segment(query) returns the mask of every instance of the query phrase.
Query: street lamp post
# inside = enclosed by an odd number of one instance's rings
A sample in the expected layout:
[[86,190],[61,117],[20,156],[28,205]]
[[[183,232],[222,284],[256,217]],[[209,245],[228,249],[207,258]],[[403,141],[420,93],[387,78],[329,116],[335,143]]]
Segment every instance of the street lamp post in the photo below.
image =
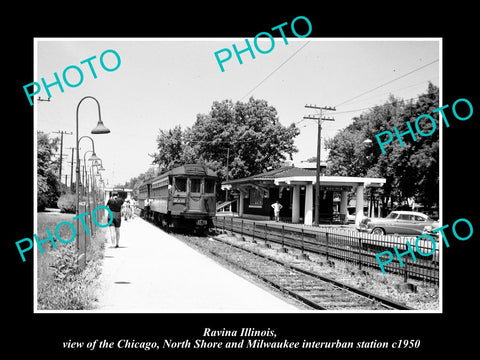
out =
[[88,194],[89,187],[89,182],[87,178],[87,161],[85,157],[87,153],[93,153],[93,150],[88,150],[84,153],[83,158],[84,162],[83,169],[83,174],[84,184],[83,189],[84,187],[83,196],[87,198],[87,203],[88,201],[89,192]]
[[[98,117],[99,117],[97,125],[91,132],[93,134],[103,134],[110,133],[109,129],[105,127],[101,119],[101,115],[100,106],[98,100],[91,96],[86,96],[79,101],[76,110],[76,218],[76,230],[77,228],[76,237],[77,247],[79,252],[77,260],[81,269],[85,268],[86,262],[85,254],[86,250],[85,245],[85,239],[82,241],[80,241],[79,232],[79,224],[80,204],[80,190],[79,186],[80,176],[80,167],[79,142],[83,137],[79,139],[79,109],[80,105],[84,100],[89,99],[93,99],[97,103],[98,111]],[[94,143],[92,138],[88,137],[92,142],[93,153],[92,156],[95,155]]]
[[[89,150],[85,152],[83,157],[84,161],[84,176],[85,180],[84,187],[84,195],[86,198],[87,203],[88,211],[90,215],[89,218],[90,227],[93,236],[95,234],[95,230],[92,224],[92,210],[91,199],[95,200],[94,194],[92,199],[93,187],[93,182],[91,172],[93,166],[93,162],[96,162],[101,159],[96,156],[94,150]],[[90,168],[90,179],[88,175],[87,162],[85,157],[89,153],[93,153],[88,160],[92,162],[92,166]],[[94,209],[95,207],[95,201],[94,202]],[[94,142],[92,139],[92,145]],[[83,138],[83,137],[79,139],[81,140]]]
[[[90,177],[92,190],[91,192],[93,196],[92,195],[93,203],[93,208],[95,209],[98,205],[98,201],[97,196],[98,198],[97,190],[98,192],[97,185],[96,176],[100,176],[100,171],[104,171],[104,170],[101,158],[100,160],[93,161],[91,166],[90,169]],[[96,175],[94,169],[95,167],[97,171]],[[95,231],[92,232],[95,233]]]

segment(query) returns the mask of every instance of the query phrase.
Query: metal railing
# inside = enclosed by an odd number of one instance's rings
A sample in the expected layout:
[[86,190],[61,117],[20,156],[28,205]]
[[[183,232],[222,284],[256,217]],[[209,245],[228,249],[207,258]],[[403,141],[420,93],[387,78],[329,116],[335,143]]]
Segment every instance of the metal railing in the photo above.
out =
[[410,278],[439,284],[439,245],[437,241],[436,251],[432,252],[432,243],[428,240],[418,240],[417,245],[419,250],[424,254],[433,253],[428,256],[416,255],[416,262],[409,253],[401,257],[403,265],[399,262],[393,249],[394,245],[400,254],[408,250],[406,242],[409,241],[414,250],[416,237],[389,235],[374,235],[341,228],[307,228],[277,223],[270,223],[226,216],[218,216],[214,218],[215,228],[229,231],[250,237],[254,242],[276,243],[281,245],[300,249],[303,255],[306,251],[324,255],[327,261],[334,259],[354,264],[361,270],[365,267],[381,270],[375,255],[384,251],[390,251],[393,255],[393,260],[384,266],[385,271],[403,276],[405,282]]

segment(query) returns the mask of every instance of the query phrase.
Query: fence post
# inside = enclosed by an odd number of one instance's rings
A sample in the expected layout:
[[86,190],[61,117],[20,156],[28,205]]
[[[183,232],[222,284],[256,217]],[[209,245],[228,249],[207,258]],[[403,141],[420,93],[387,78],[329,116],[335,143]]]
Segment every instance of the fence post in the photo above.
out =
[[271,247],[270,244],[267,243],[267,223],[265,223],[264,234],[264,244],[266,248],[270,248]]
[[255,243],[256,243],[255,238],[255,221],[253,221],[252,234],[252,242]]
[[302,226],[301,237],[301,252],[303,256],[304,253],[304,230]]
[[241,223],[241,229],[240,231],[241,239],[244,240],[243,232],[244,222],[242,218]]
[[302,226],[301,235],[301,253],[300,258],[303,259],[308,260],[309,258],[307,254],[305,254],[304,249],[304,229]]
[[362,239],[359,235],[358,242],[358,250],[359,266],[359,270],[363,269],[362,268]]
[[225,215],[223,218],[223,233],[225,233],[225,223],[226,219],[225,221]]
[[328,262],[329,258],[329,233],[327,232],[325,233],[326,237],[326,259]]
[[231,227],[230,231],[233,233],[234,232],[233,227],[233,215],[231,218]]

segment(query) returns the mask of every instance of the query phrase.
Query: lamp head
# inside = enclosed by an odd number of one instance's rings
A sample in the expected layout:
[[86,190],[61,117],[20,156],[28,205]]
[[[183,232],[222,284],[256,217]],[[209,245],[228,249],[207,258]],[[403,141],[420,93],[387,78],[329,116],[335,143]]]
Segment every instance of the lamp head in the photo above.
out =
[[91,131],[92,134],[105,134],[110,133],[110,130],[106,127],[104,125],[101,119],[100,119],[97,124],[97,126],[93,129]]
[[95,161],[102,160],[94,153],[96,152],[92,152],[92,154],[88,160],[91,161]]

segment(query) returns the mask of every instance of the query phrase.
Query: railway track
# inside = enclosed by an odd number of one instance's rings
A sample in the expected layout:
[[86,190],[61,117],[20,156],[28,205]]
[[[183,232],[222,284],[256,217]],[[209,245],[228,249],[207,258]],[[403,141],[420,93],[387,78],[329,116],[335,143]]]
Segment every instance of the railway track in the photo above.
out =
[[[360,233],[353,235],[349,232],[343,232],[327,230],[314,231],[310,229],[297,228],[281,225],[270,225],[266,223],[257,224],[253,221],[235,219],[231,216],[227,222],[225,216],[222,221],[215,217],[214,223],[217,229],[222,232],[230,231],[239,235],[248,237],[255,241],[265,241],[265,243],[275,243],[287,247],[326,256],[327,260],[331,258],[340,260],[358,265],[360,269],[364,267],[379,270],[378,263],[375,254],[387,250],[391,251],[394,245],[401,251],[405,251],[405,241],[414,241],[415,237],[403,236],[398,237],[392,236],[373,236],[368,234]],[[439,256],[438,251],[435,255],[409,262],[404,268],[395,258],[386,268],[386,272],[402,275],[405,279],[410,278],[417,280],[423,280],[435,283],[439,283]],[[422,247],[423,253],[429,253],[431,249],[426,247]]]
[[309,309],[328,310],[411,310],[411,308],[384,298],[350,286],[284,262],[261,253],[232,243],[218,237],[205,238],[191,237],[185,237],[185,241],[198,247],[202,250],[211,254],[234,267],[246,272],[301,302]]

